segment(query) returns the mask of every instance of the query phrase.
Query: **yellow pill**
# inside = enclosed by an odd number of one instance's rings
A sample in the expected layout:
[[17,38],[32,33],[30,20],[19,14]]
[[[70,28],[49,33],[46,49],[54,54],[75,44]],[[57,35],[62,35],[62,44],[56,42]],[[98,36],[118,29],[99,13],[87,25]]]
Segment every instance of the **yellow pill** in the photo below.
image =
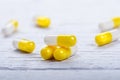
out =
[[55,59],[56,60],[60,60],[58,61],[64,60],[75,54],[77,50],[77,46],[76,45],[73,47],[68,48],[62,47],[56,48],[56,49],[53,54],[53,55]]
[[118,28],[120,25],[120,17],[115,17],[110,20],[100,23],[99,26],[100,30],[104,32],[105,31],[112,30],[110,29]]
[[120,29],[116,29],[106,32],[101,33],[97,35],[96,34],[95,41],[99,47],[100,46],[113,42],[112,41],[119,39],[117,38],[120,38]]
[[39,17],[37,17],[36,20],[36,24],[41,27],[44,28],[48,28],[49,27],[51,22],[50,19],[50,18],[43,16]]
[[19,23],[18,22],[17,20],[11,20],[10,22],[16,27],[14,28],[18,28]]
[[57,46],[46,46],[46,47],[41,49],[40,53],[42,58],[46,60],[51,59],[53,58],[53,54],[56,49],[61,47]]
[[59,48],[55,50],[53,54],[54,58],[56,59],[54,60],[61,60],[59,61],[64,60],[70,57],[71,53],[70,49],[68,48]]
[[35,43],[33,41],[25,39],[17,39],[13,41],[13,46],[21,51],[23,51],[29,53],[33,52],[33,51],[35,48]]
[[114,26],[114,28],[116,28],[120,26],[120,17],[116,17],[112,19]]
[[101,33],[99,34],[95,37],[96,43],[100,46],[107,44],[111,42],[112,42],[112,36],[110,32],[104,32],[106,33]]
[[5,26],[2,30],[3,35],[4,33],[4,36],[8,36],[12,34],[17,31],[18,27],[18,21],[16,20],[12,20],[8,22],[6,26],[6,28]]
[[41,49],[40,53],[42,58],[46,60],[53,58],[53,54],[54,48],[50,46],[48,46],[46,47]]
[[56,45],[64,47],[71,47],[75,45],[77,41],[76,36],[74,35],[48,35],[44,37],[44,42],[48,45],[55,46]]

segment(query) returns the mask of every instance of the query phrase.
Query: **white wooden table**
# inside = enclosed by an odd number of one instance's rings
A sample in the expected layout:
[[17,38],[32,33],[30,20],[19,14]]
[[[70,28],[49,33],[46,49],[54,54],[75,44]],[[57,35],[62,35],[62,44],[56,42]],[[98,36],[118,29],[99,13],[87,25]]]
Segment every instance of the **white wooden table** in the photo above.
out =
[[[120,75],[120,42],[119,40],[105,46],[101,47],[97,47],[95,43],[94,42],[94,37],[98,32],[99,34],[98,24],[99,22],[104,21],[111,18],[116,16],[120,16],[120,1],[118,0],[0,0],[0,30],[4,27],[5,27],[6,22],[10,20],[11,19],[16,19],[18,20],[20,25],[19,28],[19,32],[7,38],[3,37],[2,33],[0,33],[0,79],[3,80],[9,80],[7,79],[14,80],[27,80],[27,79],[31,80],[35,79],[36,80],[49,79],[62,80],[60,79],[69,80],[119,80],[120,78],[119,73]],[[40,57],[39,53],[40,49],[46,44],[43,41],[44,36],[49,34],[74,34],[77,36],[78,44],[77,42],[78,47],[78,51],[77,51],[76,55],[75,55],[68,59],[60,62],[54,61],[45,61]],[[13,48],[12,43],[12,41],[17,38],[24,38],[32,40],[36,42],[36,48],[33,54],[25,54],[20,52]],[[35,26],[33,18],[37,15],[43,16],[47,16],[51,18],[52,23],[49,29],[42,29]]]

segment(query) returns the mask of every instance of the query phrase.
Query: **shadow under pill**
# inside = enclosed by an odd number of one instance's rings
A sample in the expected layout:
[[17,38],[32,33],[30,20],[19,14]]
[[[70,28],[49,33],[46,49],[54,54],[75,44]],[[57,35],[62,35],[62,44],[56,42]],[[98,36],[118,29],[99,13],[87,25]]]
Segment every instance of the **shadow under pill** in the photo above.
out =
[[43,27],[41,27],[35,24],[34,26],[37,28],[45,30],[49,30],[50,28],[50,26],[45,28]]
[[3,35],[3,38],[9,38],[14,36],[18,34],[20,32],[15,32],[9,35]]
[[108,44],[98,47],[97,48],[105,49],[108,48],[116,46],[118,44],[120,44],[120,41],[119,40],[115,40],[117,41],[114,41]]
[[[20,50],[18,50],[18,49],[14,50],[15,52],[17,52],[18,54],[31,54],[32,53],[24,52],[24,51],[20,51]],[[32,54],[33,54],[33,53]]]

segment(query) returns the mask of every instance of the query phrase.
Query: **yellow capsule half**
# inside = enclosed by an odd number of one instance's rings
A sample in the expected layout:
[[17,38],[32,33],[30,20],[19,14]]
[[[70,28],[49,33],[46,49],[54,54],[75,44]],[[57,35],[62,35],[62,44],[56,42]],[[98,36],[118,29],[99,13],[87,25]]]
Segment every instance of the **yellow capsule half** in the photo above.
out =
[[112,19],[112,20],[114,24],[114,28],[116,28],[120,26],[120,17],[116,17]]
[[17,20],[12,20],[10,22],[14,25],[15,29],[16,27],[17,29],[19,24]]
[[42,58],[46,60],[53,58],[53,54],[54,48],[50,46],[48,46],[46,47],[41,49],[40,53]]
[[70,57],[71,56],[71,52],[70,48],[59,48],[55,50],[53,54],[53,55],[55,59],[56,60],[60,60],[58,61],[64,60]]
[[112,34],[109,32],[103,32],[105,33],[101,33],[97,35],[96,34],[95,41],[99,47],[100,46],[110,43],[111,41],[112,43]]
[[32,53],[35,48],[35,43],[33,41],[25,39],[19,39],[21,40],[17,39],[19,40],[14,40],[13,43],[14,47],[20,50],[28,53]]

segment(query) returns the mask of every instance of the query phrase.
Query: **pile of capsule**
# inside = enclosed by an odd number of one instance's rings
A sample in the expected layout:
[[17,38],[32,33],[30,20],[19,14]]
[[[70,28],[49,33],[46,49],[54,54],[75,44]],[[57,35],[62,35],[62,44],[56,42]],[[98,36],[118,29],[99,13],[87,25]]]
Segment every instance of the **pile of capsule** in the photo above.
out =
[[111,43],[111,42],[119,39],[120,37],[120,27],[119,29],[120,25],[120,17],[116,17],[111,20],[104,22],[103,22],[99,24],[99,28],[101,31],[101,33],[100,33],[95,36],[95,40],[98,46],[103,46],[103,45]]
[[44,41],[45,42],[47,46],[42,49],[41,52],[41,57],[46,60],[52,59],[59,60],[64,60],[68,58],[73,55],[76,51],[77,50],[76,41],[76,36],[74,35],[47,35],[49,36],[45,36]]
[[[52,59],[59,60],[59,61],[64,60],[68,58],[74,54],[76,52],[77,48],[76,44],[77,40],[75,35],[48,35],[44,37],[44,42],[45,42],[47,46],[41,49],[40,52],[41,57],[46,60]],[[13,41],[13,46],[17,49],[24,52],[28,53],[32,53],[35,49],[36,45],[35,42],[27,39],[16,39],[14,40]],[[9,21],[7,25],[5,25],[7,26],[3,28],[2,31],[4,35],[5,36],[9,36],[18,31],[18,21],[16,20],[12,20],[10,21]],[[40,27],[43,28],[47,28],[49,27],[51,22],[50,19],[51,18],[45,17],[37,17],[35,20],[35,24]]]

